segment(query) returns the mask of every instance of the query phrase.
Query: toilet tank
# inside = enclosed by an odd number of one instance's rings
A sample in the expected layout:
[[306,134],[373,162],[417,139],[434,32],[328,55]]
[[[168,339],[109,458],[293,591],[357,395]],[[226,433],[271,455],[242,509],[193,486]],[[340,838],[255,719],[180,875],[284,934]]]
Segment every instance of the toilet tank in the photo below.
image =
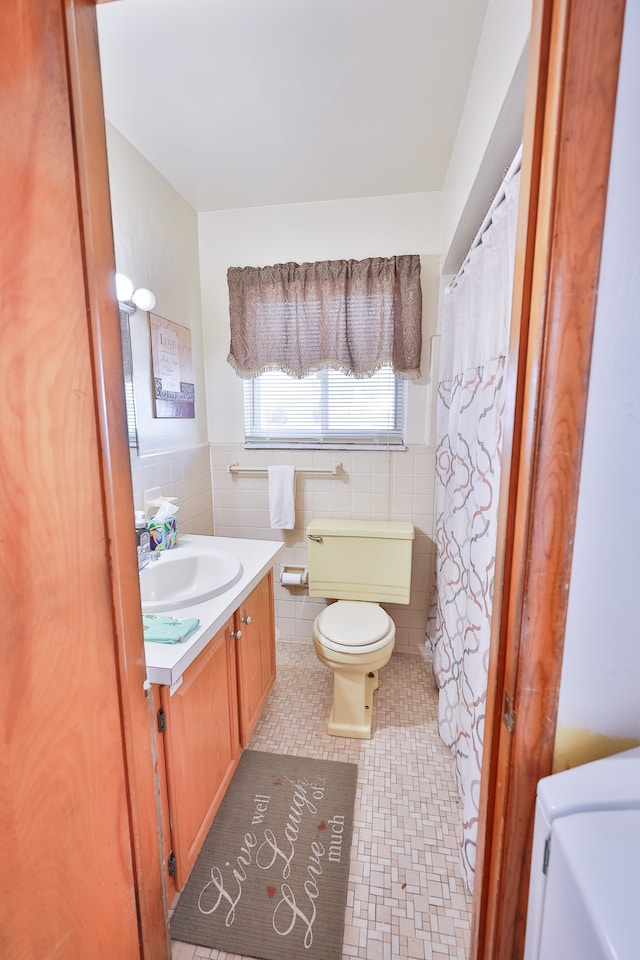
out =
[[332,520],[312,520],[307,529],[309,596],[331,599],[361,600],[375,602],[391,602],[408,604],[410,600],[412,553],[414,530],[412,523],[386,521]]

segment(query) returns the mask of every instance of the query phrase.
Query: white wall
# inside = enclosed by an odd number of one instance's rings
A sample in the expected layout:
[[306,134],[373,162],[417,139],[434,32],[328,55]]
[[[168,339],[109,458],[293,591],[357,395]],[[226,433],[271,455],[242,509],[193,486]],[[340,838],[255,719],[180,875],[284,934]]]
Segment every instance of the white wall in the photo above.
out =
[[430,192],[397,196],[240,209],[199,214],[200,264],[208,409],[209,437],[217,442],[238,442],[244,439],[242,380],[233,372],[226,359],[229,351],[229,327],[227,269],[231,266],[260,266],[282,262],[318,261],[328,259],[355,259],[416,253],[422,255],[423,315],[423,379],[408,386],[408,441],[423,444],[426,438],[427,375],[429,371],[429,338],[437,322],[439,230],[439,195]]
[[[439,197],[435,194],[413,194],[400,196],[246,209],[200,214],[200,257],[202,284],[205,355],[213,470],[215,531],[219,535],[282,540],[286,544],[282,562],[296,565],[306,563],[306,526],[315,516],[412,521],[415,529],[411,606],[391,606],[397,630],[396,641],[399,650],[422,650],[433,576],[433,514],[434,454],[427,435],[429,342],[437,321],[439,274]],[[226,274],[229,266],[387,256],[420,253],[423,291],[423,380],[408,383],[408,449],[404,451],[244,451],[243,383],[226,361],[229,347],[229,319]],[[272,530],[269,525],[267,480],[263,476],[231,476],[227,470],[228,463],[257,466],[273,462],[326,468],[339,459],[345,468],[341,477],[328,479],[298,474],[296,486],[296,527],[293,531]],[[311,625],[325,601],[308,597],[306,588],[284,588],[276,581],[276,621],[280,638],[311,642]]]
[[444,273],[456,272],[501,180],[521,141],[523,121],[527,65],[528,39],[531,21],[532,0],[490,0],[487,10],[466,100],[441,195],[441,233],[440,248],[444,257]]
[[181,532],[209,534],[213,533],[211,476],[208,451],[198,256],[197,215],[193,209],[116,129],[107,124],[107,142],[116,263],[118,271],[127,275],[136,287],[144,286],[153,290],[157,298],[155,313],[191,329],[196,398],[194,419],[158,419],[154,418],[148,314],[137,311],[130,319],[133,352],[134,384],[140,455],[132,457],[132,476],[135,506],[141,509],[143,490],[159,487],[162,494],[177,496],[180,504],[179,523]]
[[167,319],[191,329],[196,395],[196,418],[190,420],[154,419],[149,335],[147,314],[139,311],[131,317],[136,409],[141,455],[205,443],[207,439],[206,405],[201,322],[197,214],[146,159],[112,125],[107,125],[107,139],[116,264],[118,271],[128,276],[136,287],[149,287],[158,299],[154,312]]
[[[134,488],[138,502],[143,489],[157,485],[165,492],[191,497],[200,509],[207,494],[203,489],[201,446],[208,438],[212,446],[216,533],[238,536],[283,537],[268,527],[265,482],[230,478],[225,464],[243,457],[243,386],[226,361],[229,347],[227,268],[235,266],[420,253],[424,302],[422,379],[408,384],[407,452],[391,454],[364,452],[345,455],[345,473],[341,481],[300,481],[297,529],[286,536],[285,562],[300,562],[305,556],[304,526],[311,515],[413,520],[417,532],[411,607],[394,611],[400,650],[422,647],[433,573],[433,490],[434,458],[430,401],[430,339],[436,331],[443,238],[455,233],[467,246],[491,199],[477,175],[480,168],[501,179],[495,144],[520,138],[521,118],[524,96],[513,78],[521,73],[529,21],[530,0],[490,0],[480,50],[444,193],[426,193],[210,212],[197,215],[132,146],[111,128],[108,136],[118,269],[130,276],[136,286],[149,286],[157,293],[157,313],[191,328],[196,376],[196,421],[155,421],[152,415],[150,360],[146,317],[136,314],[132,323],[136,387],[142,456],[133,462]],[[307,598],[277,588],[277,612],[284,636],[310,638],[309,619],[316,615]],[[476,204],[480,206],[472,229],[466,220]],[[195,466],[199,481],[195,491],[188,486]],[[296,462],[297,453],[287,453],[279,462]],[[441,220],[441,201],[446,202],[446,223]],[[315,464],[327,454],[313,454]]]
[[627,5],[596,319],[567,626],[558,719],[565,737],[569,729],[587,734],[640,740],[640,628],[638,624],[638,597],[640,593],[640,397],[640,326],[637,307],[640,300],[640,192],[638,188],[637,156],[640,149],[637,97],[640,86],[640,4]]

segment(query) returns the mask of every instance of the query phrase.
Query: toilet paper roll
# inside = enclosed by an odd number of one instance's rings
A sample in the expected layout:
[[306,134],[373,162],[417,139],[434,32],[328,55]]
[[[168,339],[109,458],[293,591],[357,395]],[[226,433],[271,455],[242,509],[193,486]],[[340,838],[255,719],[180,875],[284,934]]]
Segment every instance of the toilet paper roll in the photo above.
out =
[[290,572],[286,571],[281,573],[281,583],[284,585],[299,586],[304,584],[303,573],[301,572]]

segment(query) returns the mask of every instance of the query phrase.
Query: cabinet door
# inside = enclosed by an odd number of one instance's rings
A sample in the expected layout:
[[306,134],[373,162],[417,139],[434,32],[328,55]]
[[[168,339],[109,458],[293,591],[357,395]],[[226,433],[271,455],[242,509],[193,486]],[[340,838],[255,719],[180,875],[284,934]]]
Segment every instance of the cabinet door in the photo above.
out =
[[[162,830],[162,856],[165,878],[167,905],[171,906],[177,890],[175,878],[170,872],[169,860],[172,849],[168,790],[165,752],[163,735],[160,731],[156,734],[157,752],[157,780],[159,792],[159,813]],[[152,705],[154,716],[158,717],[160,709],[165,710],[162,706],[162,685],[153,684],[151,694],[153,701]]]
[[241,745],[246,747],[275,679],[276,670],[275,657],[275,635],[273,597],[273,578],[271,570],[253,591],[236,612],[236,629],[242,633],[237,642],[239,717]]
[[161,700],[166,719],[164,742],[172,846],[176,859],[176,885],[179,890],[183,887],[234,772],[239,758],[235,653],[230,620],[183,675],[183,681],[171,697],[168,687],[161,687]]

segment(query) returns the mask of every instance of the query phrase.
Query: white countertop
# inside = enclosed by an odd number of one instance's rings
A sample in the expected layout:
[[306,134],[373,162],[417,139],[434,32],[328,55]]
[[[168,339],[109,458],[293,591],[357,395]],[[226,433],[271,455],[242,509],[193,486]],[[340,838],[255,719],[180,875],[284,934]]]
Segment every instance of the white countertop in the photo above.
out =
[[181,535],[174,550],[179,550],[181,543],[202,546],[208,545],[228,552],[236,556],[242,564],[242,575],[229,589],[215,597],[197,604],[167,611],[169,615],[183,618],[192,617],[200,620],[200,626],[182,643],[170,644],[144,642],[148,681],[156,684],[171,685],[177,682],[187,668],[197,657],[266,574],[284,548],[283,542],[234,538]]

